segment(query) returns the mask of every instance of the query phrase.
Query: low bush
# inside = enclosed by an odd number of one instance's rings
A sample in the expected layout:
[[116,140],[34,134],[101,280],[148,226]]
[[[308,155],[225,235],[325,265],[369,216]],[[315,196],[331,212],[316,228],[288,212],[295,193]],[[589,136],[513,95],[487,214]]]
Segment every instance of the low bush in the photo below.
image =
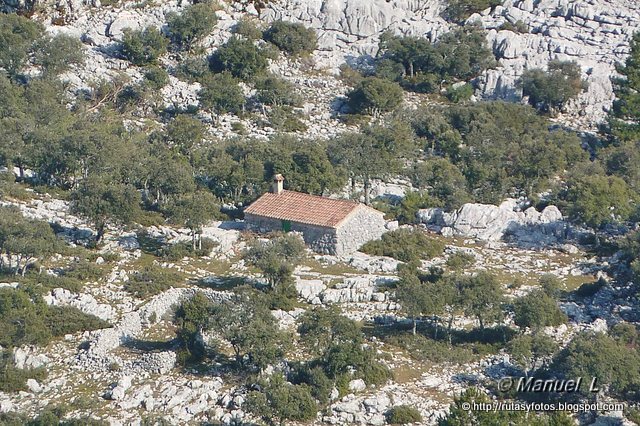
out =
[[123,34],[122,47],[122,53],[125,58],[135,65],[145,65],[155,63],[160,56],[167,51],[168,41],[160,31],[154,27],[149,27],[141,30],[137,30],[125,29]]
[[[40,381],[46,378],[46,372],[43,368],[35,369],[22,369],[16,368],[12,357],[6,352],[0,354],[0,391],[5,392],[10,392],[27,391],[26,381],[29,379],[34,379]],[[5,424],[2,417],[0,417],[0,424]],[[22,423],[14,423],[18,425]]]
[[444,342],[431,339],[419,334],[414,335],[410,333],[396,333],[384,338],[387,344],[402,348],[408,352],[412,358],[421,361],[427,361],[435,363],[447,362],[458,364],[464,364],[470,362],[474,357],[474,353],[472,349],[461,346],[452,346]]
[[209,65],[212,71],[217,72],[229,71],[235,77],[245,81],[249,81],[265,73],[267,69],[268,63],[267,59],[263,52],[250,40],[234,36],[223,45],[219,47],[217,51],[212,54],[209,60]]
[[137,297],[143,299],[156,295],[165,291],[179,283],[181,283],[184,279],[183,275],[175,271],[154,265],[146,266],[142,271],[133,274],[125,284],[124,289],[128,292]]
[[367,254],[378,256],[388,256],[404,262],[409,262],[424,259],[430,259],[443,253],[444,247],[444,243],[430,238],[421,230],[413,230],[402,228],[384,234],[380,240],[371,241],[362,246],[361,251]]
[[455,22],[462,22],[472,15],[472,14],[480,12],[485,9],[502,4],[500,0],[448,0],[448,5],[443,14],[448,21]]
[[46,305],[41,296],[41,289],[34,286],[21,286],[17,288],[0,288],[0,295],[0,345],[7,347],[13,347],[28,344],[34,344],[39,345],[48,343],[52,338],[79,331],[101,329],[109,326],[109,324],[91,315],[85,314],[75,308],[50,306]]
[[212,2],[204,2],[186,6],[180,15],[171,11],[167,16],[167,24],[170,36],[175,43],[181,48],[186,50],[190,50],[196,42],[200,40],[212,31],[217,22],[217,17],[215,13],[217,5]]
[[268,115],[269,123],[276,130],[283,132],[291,132],[289,133],[304,132],[308,127],[290,107],[282,106],[284,107],[276,107],[272,108]]
[[458,251],[449,256],[445,264],[451,269],[457,271],[463,270],[467,268],[472,266],[475,262],[475,257],[471,254],[460,251]]
[[175,261],[188,257],[192,258],[206,256],[217,246],[216,242],[210,239],[202,238],[201,243],[201,248],[193,250],[191,242],[181,242],[167,245],[160,248],[157,252],[158,256],[162,257],[168,260]]
[[499,28],[499,30],[508,30],[513,32],[520,33],[524,34],[529,32],[529,29],[527,24],[521,20],[519,20],[514,23],[508,22],[510,21],[505,21]]
[[257,40],[261,38],[263,34],[262,30],[260,29],[256,20],[244,15],[238,22],[233,29],[233,33],[244,37],[250,40]]
[[403,90],[397,83],[375,77],[368,77],[364,79],[351,91],[347,95],[349,105],[353,113],[360,114],[364,113],[369,115],[376,116],[393,110],[401,104],[403,99]]
[[422,421],[422,417],[420,413],[416,408],[406,405],[401,405],[391,408],[387,413],[386,417],[389,424],[396,425],[403,425],[413,423],[417,423]]
[[146,69],[144,76],[145,85],[150,88],[156,90],[160,90],[169,83],[169,74],[162,68],[155,66],[151,66]]
[[315,31],[310,28],[306,28],[303,24],[283,21],[276,21],[264,32],[264,39],[276,45],[280,50],[292,55],[299,55],[312,53],[317,47],[317,37]]
[[46,310],[45,317],[45,323],[53,336],[62,336],[80,331],[89,331],[112,327],[109,323],[95,316],[86,314],[74,307],[68,306],[61,307],[57,306],[51,306]]
[[472,97],[473,93],[473,88],[471,84],[466,83],[459,86],[452,86],[447,89],[446,95],[449,100],[454,103],[458,103],[463,102],[468,100]]

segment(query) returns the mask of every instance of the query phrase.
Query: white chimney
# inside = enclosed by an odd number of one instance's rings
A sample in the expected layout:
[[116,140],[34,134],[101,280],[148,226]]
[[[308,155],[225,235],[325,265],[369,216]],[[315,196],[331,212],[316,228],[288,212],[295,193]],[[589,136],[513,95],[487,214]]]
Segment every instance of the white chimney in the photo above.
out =
[[271,192],[275,194],[281,194],[283,191],[283,187],[284,177],[280,174],[276,174],[273,178],[272,189],[271,187]]

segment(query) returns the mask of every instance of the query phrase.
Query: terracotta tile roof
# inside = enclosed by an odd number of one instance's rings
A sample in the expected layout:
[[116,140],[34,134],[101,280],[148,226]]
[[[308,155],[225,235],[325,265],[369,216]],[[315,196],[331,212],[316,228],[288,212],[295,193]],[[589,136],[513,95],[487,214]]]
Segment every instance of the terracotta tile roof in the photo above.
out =
[[333,199],[285,190],[278,194],[268,192],[264,194],[246,209],[245,213],[276,219],[334,228],[361,204],[354,201]]

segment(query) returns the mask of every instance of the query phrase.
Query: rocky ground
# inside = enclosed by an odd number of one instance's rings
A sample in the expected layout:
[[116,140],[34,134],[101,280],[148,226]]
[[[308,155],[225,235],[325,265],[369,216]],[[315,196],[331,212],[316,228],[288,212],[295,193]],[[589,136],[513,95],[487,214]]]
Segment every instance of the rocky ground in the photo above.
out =
[[[626,58],[632,33],[640,26],[640,5],[632,0],[506,0],[503,5],[471,16],[467,22],[477,23],[487,29],[487,40],[499,62],[497,68],[487,71],[475,81],[477,98],[520,100],[521,94],[516,82],[525,69],[543,67],[552,59],[578,61],[589,88],[557,118],[559,123],[581,130],[594,130],[604,117],[613,99],[611,77],[615,75],[615,65]],[[296,84],[306,104],[299,110],[308,128],[304,136],[326,138],[349,128],[336,118],[344,103],[343,96],[349,88],[336,77],[340,64],[366,64],[376,53],[379,34],[385,30],[435,39],[452,27],[440,16],[446,5],[442,0],[373,0],[280,0],[270,2],[259,12],[251,7],[244,11],[233,3],[221,2],[223,9],[217,12],[219,20],[214,31],[202,44],[204,54],[210,53],[230,37],[232,28],[242,16],[249,14],[266,23],[278,19],[297,21],[316,29],[320,48],[309,58],[292,62],[284,58],[272,63],[271,71]],[[82,39],[86,47],[87,60],[85,65],[74,69],[62,76],[77,91],[99,80],[125,76],[135,82],[142,79],[142,71],[119,56],[118,45],[125,28],[139,29],[149,26],[164,28],[165,14],[182,9],[178,1],[111,3],[102,6],[98,0],[75,0],[53,3],[48,0],[37,0],[34,18],[43,21],[50,33],[65,33]],[[237,122],[253,137],[268,137],[275,130],[252,119],[241,119],[231,115],[212,117],[207,111],[200,111],[201,118],[209,123],[212,137],[224,137],[237,134]],[[201,85],[180,80],[172,75],[169,84],[160,92],[161,104],[168,108],[185,109],[198,105],[197,93]],[[175,53],[162,57],[161,64],[171,71],[179,58]],[[528,31],[518,32],[503,29],[504,25],[522,22]],[[0,6],[11,11],[22,4],[18,0],[5,0]],[[422,97],[409,96],[407,106],[426,101]]]
[[[141,418],[163,417],[174,423],[217,421],[228,424],[245,417],[242,406],[246,390],[236,384],[218,364],[195,370],[176,367],[175,329],[172,323],[173,308],[180,300],[200,290],[213,300],[221,300],[230,294],[224,285],[230,277],[247,276],[259,279],[248,270],[238,255],[245,246],[241,222],[214,222],[204,230],[206,235],[220,243],[208,257],[163,263],[148,254],[134,232],[118,229],[112,229],[102,250],[109,262],[100,257],[95,261],[108,269],[105,278],[95,282],[87,282],[80,293],[55,288],[44,298],[48,304],[73,306],[111,322],[113,328],[70,335],[45,347],[24,347],[14,350],[16,364],[21,368],[45,366],[50,373],[42,384],[30,379],[29,391],[16,394],[0,394],[0,410],[34,414],[49,404],[66,403],[75,408],[73,414],[87,414],[117,424],[136,424]],[[350,384],[351,393],[333,402],[329,410],[317,419],[317,424],[384,424],[384,411],[395,405],[409,404],[421,410],[427,424],[432,424],[448,406],[454,396],[470,383],[480,383],[511,367],[508,355],[490,355],[468,365],[431,364],[417,361],[404,352],[373,337],[371,341],[394,372],[394,380],[382,387],[368,388],[358,379]],[[295,270],[296,285],[302,304],[292,312],[273,311],[283,328],[294,328],[298,317],[305,310],[317,305],[337,305],[345,315],[354,319],[389,324],[402,319],[388,284],[395,279],[396,260],[357,253],[349,257],[312,256]],[[431,235],[446,242],[445,255],[427,262],[423,266],[445,265],[446,258],[457,251],[471,253],[475,259],[474,269],[486,269],[496,273],[511,296],[521,296],[532,289],[541,273],[552,273],[562,279],[568,290],[607,274],[603,270],[608,263],[599,262],[578,246],[563,241],[547,242],[536,247],[522,248],[517,243],[462,233],[459,228],[455,236]],[[619,318],[629,308],[615,304],[615,291],[607,286],[597,294],[591,303],[568,303],[562,306],[571,318],[570,324],[546,331],[562,345],[574,334],[585,329],[606,329],[608,320]],[[122,289],[131,274],[150,262],[185,274],[184,282],[152,298],[140,301]],[[91,232],[79,219],[69,214],[66,203],[47,196],[37,196],[33,200],[16,202],[25,215],[58,223],[66,237]],[[482,219],[500,207],[466,204],[461,210],[472,208],[477,218],[465,217],[475,231],[496,229],[503,218],[488,222]],[[164,227],[147,227],[146,234],[172,241],[188,238],[187,230]],[[458,317],[456,327],[470,327],[474,322]],[[514,217],[533,217],[533,213],[516,213]],[[506,229],[511,216],[501,225]],[[563,223],[561,217],[555,217],[555,223]]]

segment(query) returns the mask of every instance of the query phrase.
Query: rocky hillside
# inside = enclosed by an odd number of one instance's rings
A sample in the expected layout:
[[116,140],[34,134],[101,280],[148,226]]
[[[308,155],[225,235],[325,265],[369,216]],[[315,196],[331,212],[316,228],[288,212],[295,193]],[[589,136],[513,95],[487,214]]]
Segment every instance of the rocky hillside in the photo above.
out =
[[[475,81],[477,97],[519,100],[522,92],[516,84],[523,71],[530,68],[543,68],[552,59],[577,61],[589,88],[567,106],[567,113],[559,119],[574,128],[593,129],[603,118],[613,99],[611,77],[615,75],[615,66],[627,56],[632,35],[640,24],[640,5],[632,0],[583,1],[575,0],[510,1],[499,6],[474,14],[467,19],[467,23],[477,23],[486,29],[488,42],[499,62],[498,67],[487,71]],[[288,63],[276,63],[272,65],[278,73],[299,83],[308,100],[306,110],[312,114],[310,134],[331,134],[335,124],[329,122],[332,112],[328,105],[332,99],[345,93],[344,87],[332,78],[342,63],[355,64],[365,62],[376,54],[379,34],[388,29],[400,34],[424,36],[434,40],[453,26],[441,17],[446,5],[444,1],[386,0],[363,1],[359,0],[274,0],[259,11],[231,3],[218,12],[220,20],[214,32],[202,43],[208,53],[230,37],[230,30],[241,16],[250,14],[265,22],[281,19],[304,23],[318,32],[319,48],[313,55],[314,64],[304,64],[317,72],[311,75]],[[0,4],[4,10],[23,10],[45,23],[50,33],[68,33],[83,40],[90,56],[84,67],[64,76],[79,89],[98,78],[112,78],[122,71],[134,78],[141,78],[139,72],[125,61],[118,59],[117,44],[125,28],[140,29],[149,26],[164,27],[167,13],[181,10],[180,2],[121,2],[45,1],[23,2],[3,0]],[[165,104],[180,107],[197,104],[197,86],[172,78],[170,85],[163,90]],[[163,60],[170,67],[176,58],[168,57]]]

